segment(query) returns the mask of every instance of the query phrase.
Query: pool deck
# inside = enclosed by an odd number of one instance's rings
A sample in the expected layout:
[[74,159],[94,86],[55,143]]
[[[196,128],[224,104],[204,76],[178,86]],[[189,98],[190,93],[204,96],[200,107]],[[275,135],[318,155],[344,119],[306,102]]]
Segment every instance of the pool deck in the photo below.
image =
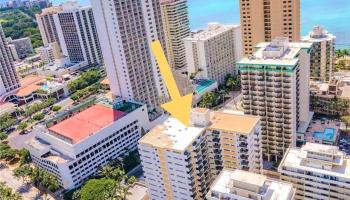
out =
[[[335,145],[339,136],[339,133],[340,123],[332,120],[315,120],[311,122],[307,130],[305,137],[306,142],[310,142],[324,144],[330,144]],[[326,134],[324,132],[326,128],[334,129],[333,139],[332,137],[331,139],[324,137],[315,137],[314,134],[316,132],[320,132],[324,134]]]

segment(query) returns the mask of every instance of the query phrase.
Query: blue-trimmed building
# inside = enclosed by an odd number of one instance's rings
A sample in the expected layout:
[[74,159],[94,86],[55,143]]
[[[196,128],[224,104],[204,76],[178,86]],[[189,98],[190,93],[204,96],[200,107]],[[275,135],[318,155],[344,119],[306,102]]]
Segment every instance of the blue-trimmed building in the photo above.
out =
[[299,43],[289,42],[288,38],[280,37],[268,43],[261,43],[256,46],[256,52],[251,56],[241,59],[237,64],[241,74],[241,78],[244,114],[257,115],[261,117],[262,129],[263,156],[264,160],[275,161],[281,160],[288,147],[296,146],[297,136],[297,131],[310,121],[309,102],[309,92],[310,54],[312,43]]

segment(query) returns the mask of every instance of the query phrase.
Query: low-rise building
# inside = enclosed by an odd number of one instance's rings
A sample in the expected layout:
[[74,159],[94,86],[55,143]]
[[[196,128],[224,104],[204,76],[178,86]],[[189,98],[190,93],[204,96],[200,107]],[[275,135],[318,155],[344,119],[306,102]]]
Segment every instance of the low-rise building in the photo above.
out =
[[45,169],[57,177],[61,186],[65,189],[70,189],[78,187],[92,175],[95,174],[98,167],[106,165],[110,160],[115,159],[137,148],[137,141],[141,138],[141,129],[148,130],[149,122],[146,106],[135,102],[122,100],[121,99],[112,101],[104,98],[98,100],[92,105],[85,109],[79,108],[72,110],[70,115],[64,116],[59,116],[44,125],[38,125],[33,131],[36,137],[26,142],[26,147],[29,151],[34,164],[39,167]]
[[46,46],[41,47],[37,50],[40,55],[41,59],[43,63],[47,64],[55,62],[55,60],[60,58],[61,56],[60,48],[57,42],[52,42],[54,43],[51,43]]
[[258,174],[240,170],[223,170],[212,185],[210,190],[206,196],[206,200],[294,200],[295,190],[292,184],[268,178],[266,176]]
[[262,156],[260,146],[260,121],[258,117],[248,116],[242,116],[224,113],[212,112],[208,109],[196,108],[191,112],[191,126],[187,127],[174,118],[170,118],[162,124],[154,128],[139,141],[139,151],[146,181],[149,193],[151,199],[204,199],[211,185],[217,176],[224,167],[232,169],[242,169],[252,171],[259,171],[262,163]]
[[340,200],[349,199],[350,193],[350,160],[343,151],[342,153],[337,146],[331,146],[313,143],[305,143],[307,144],[300,148],[292,148],[288,149],[278,169],[281,175],[281,180],[293,183],[296,190],[295,200],[309,199],[320,199],[324,200],[329,199]]
[[25,37],[25,38],[16,39],[14,40],[10,38],[8,38],[8,42],[10,45],[11,53],[15,61],[16,60],[23,59],[33,53],[33,49],[30,38],[29,37]]

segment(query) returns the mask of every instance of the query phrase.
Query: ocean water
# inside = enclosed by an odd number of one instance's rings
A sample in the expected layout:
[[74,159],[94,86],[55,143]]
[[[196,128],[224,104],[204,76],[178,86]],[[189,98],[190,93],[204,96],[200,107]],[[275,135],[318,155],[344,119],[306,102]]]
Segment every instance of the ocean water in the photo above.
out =
[[[316,25],[321,25],[327,29],[330,32],[337,36],[337,48],[350,48],[350,0],[301,0],[301,35],[305,35]],[[191,29],[195,30],[206,27],[208,22],[217,22],[229,24],[239,24],[239,0],[188,0],[189,4],[189,10]],[[90,0],[76,0],[83,5],[90,5]],[[65,1],[66,0],[52,0],[56,5]]]

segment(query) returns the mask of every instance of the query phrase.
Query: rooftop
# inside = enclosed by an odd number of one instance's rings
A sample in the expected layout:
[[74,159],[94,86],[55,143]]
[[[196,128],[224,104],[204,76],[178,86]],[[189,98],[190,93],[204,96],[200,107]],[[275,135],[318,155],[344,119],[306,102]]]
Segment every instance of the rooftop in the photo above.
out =
[[237,25],[225,25],[217,23],[209,23],[208,26],[208,28],[198,31],[191,36],[188,37],[183,40],[188,40],[190,41],[195,40],[193,41],[200,40],[207,40],[213,37],[223,33],[234,28],[237,28],[241,26]]
[[304,41],[317,42],[325,40],[335,40],[336,37],[332,34],[328,33],[329,32],[322,27],[320,26],[315,26],[311,32],[307,35],[301,38],[303,39],[300,40]]
[[[229,194],[238,196],[245,197],[249,200],[248,194],[256,194],[262,197],[266,200],[272,199],[285,200],[291,200],[294,192],[292,185],[287,183],[281,182],[276,180],[268,179],[266,176],[245,171],[239,170],[233,170],[235,171],[227,170],[223,170],[212,185],[210,191],[223,194]],[[268,193],[267,190],[272,190],[272,193]]]
[[[305,148],[294,148],[288,149],[283,160],[281,162],[279,168],[286,167],[308,171],[326,175],[341,177],[349,179],[350,177],[350,159],[344,156],[345,154],[338,150],[338,147],[334,146],[312,143],[307,143]],[[309,158],[308,153],[309,151],[321,153],[318,160],[314,155],[312,158]],[[324,159],[321,154],[334,155],[338,157],[333,157],[333,160],[331,161]],[[324,167],[322,163],[322,162],[324,162]],[[330,164],[333,162],[335,164]]]
[[163,124],[159,125],[154,128],[148,133],[140,139],[139,143],[157,148],[166,149],[183,152],[195,139],[197,137],[204,131],[204,128],[190,127],[185,126],[175,118],[169,117]]
[[116,121],[125,115],[126,113],[118,110],[101,105],[96,104],[79,113],[50,127],[49,130],[72,141],[73,143],[77,143],[96,133],[110,124]]
[[259,122],[260,118],[255,116],[239,115],[232,114],[220,112],[212,112],[211,119],[211,125],[207,128],[210,129],[214,129],[221,130],[229,132],[235,132],[247,134],[250,134]]
[[30,75],[20,80],[21,86],[17,92],[16,91],[16,96],[25,96],[29,95],[38,89],[42,88],[41,87],[40,84],[45,82],[45,78],[42,76],[32,75]]
[[309,49],[312,47],[312,43],[300,42],[294,42],[278,41],[285,38],[277,38],[272,42],[266,42],[260,43],[256,46],[257,50],[252,56],[246,57],[240,60],[237,64],[240,65],[268,65],[287,66],[294,67],[298,62],[298,56],[301,49]]

